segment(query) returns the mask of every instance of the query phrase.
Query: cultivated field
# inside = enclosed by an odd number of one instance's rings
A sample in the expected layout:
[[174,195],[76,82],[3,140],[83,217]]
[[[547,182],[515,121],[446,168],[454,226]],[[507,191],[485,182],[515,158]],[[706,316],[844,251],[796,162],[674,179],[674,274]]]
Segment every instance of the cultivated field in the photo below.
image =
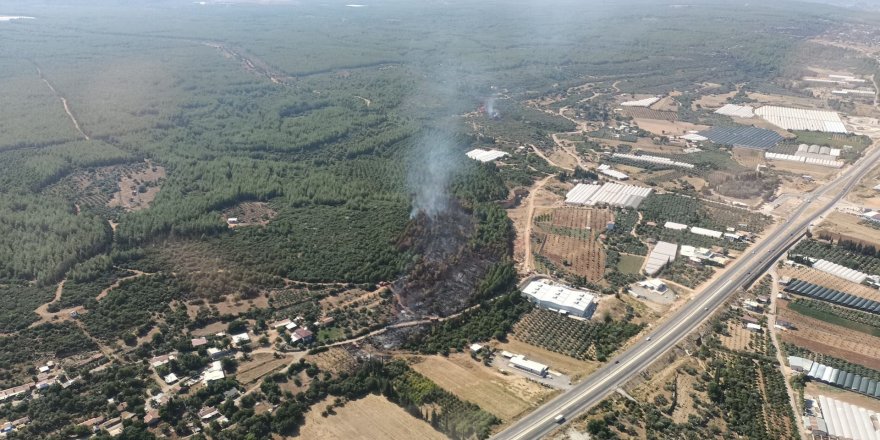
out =
[[648,108],[638,107],[631,107],[626,109],[626,113],[630,115],[633,118],[637,120],[637,122],[641,128],[641,124],[638,120],[654,120],[676,121],[678,118],[677,113],[670,111],[657,110]]
[[851,282],[816,269],[804,267],[794,268],[790,267],[786,267],[779,270],[780,275],[787,276],[854,295],[876,301],[880,301],[880,292],[876,289],[863,285]]
[[245,385],[251,384],[256,382],[266,375],[282,368],[292,361],[288,358],[284,358],[276,359],[273,354],[265,353],[257,353],[252,356],[254,360],[243,362],[240,364],[236,373],[236,379],[241,383]]
[[605,228],[607,223],[614,218],[610,210],[597,209],[560,208],[536,218],[538,243],[535,243],[536,252],[550,260],[557,268],[578,276],[582,276],[593,282],[600,282],[604,274],[605,262],[606,257],[603,244],[598,240],[598,236]]
[[317,404],[307,413],[304,426],[300,429],[298,438],[320,440],[359,439],[409,440],[413,439],[428,440],[443,440],[447,438],[431,427],[427,422],[417,419],[395,404],[382,397],[370,394],[364,398],[346,403],[343,407],[335,409],[336,414],[325,418],[320,415],[327,405],[332,404],[333,399],[329,398]]
[[472,359],[467,354],[455,354],[448,357],[436,356],[429,356],[422,358],[412,365],[413,369],[427,377],[439,386],[460,398],[477,404],[483,409],[505,421],[513,420],[527,410],[538,405],[554,392],[519,375],[502,375],[496,368],[484,366],[481,362]]
[[786,302],[779,302],[777,313],[780,318],[795,324],[797,330],[781,332],[782,341],[789,342],[815,352],[829,355],[843,359],[875,369],[880,369],[880,338],[870,336],[865,334],[801,315],[789,309]]
[[311,357],[311,361],[316,364],[321,371],[329,371],[335,374],[353,371],[357,366],[357,359],[343,348],[337,347],[333,347],[325,352],[320,353]]
[[729,336],[720,335],[719,338],[725,347],[732,350],[747,351],[751,348],[748,346],[752,343],[755,333],[752,332],[743,327],[737,320],[730,320],[727,325]]

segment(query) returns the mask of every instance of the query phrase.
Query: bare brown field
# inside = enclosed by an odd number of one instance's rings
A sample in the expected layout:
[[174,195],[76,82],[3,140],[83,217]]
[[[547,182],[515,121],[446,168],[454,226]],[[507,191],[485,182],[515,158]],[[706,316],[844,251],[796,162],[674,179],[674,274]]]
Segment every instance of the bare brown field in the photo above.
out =
[[880,301],[880,292],[876,289],[863,285],[851,282],[816,269],[804,267],[794,268],[787,266],[779,270],[780,275],[795,278],[826,287],[845,292],[861,297],[876,301]]
[[593,361],[581,361],[568,356],[557,353],[523,342],[509,335],[507,342],[498,344],[498,348],[502,350],[506,350],[513,353],[525,355],[529,359],[548,365],[550,369],[569,375],[574,381],[591,373],[599,367],[601,363]]
[[464,354],[455,354],[448,357],[436,356],[424,357],[412,365],[413,369],[427,377],[442,388],[454,394],[461,399],[475,403],[483,409],[505,421],[510,421],[544,401],[555,392],[518,375],[503,375],[494,368],[488,367]]
[[632,392],[633,396],[644,402],[653,402],[657,396],[663,396],[668,401],[672,401],[672,392],[665,389],[666,385],[676,381],[678,390],[678,403],[672,417],[676,423],[685,423],[690,415],[696,415],[694,402],[692,395],[698,395],[702,400],[706,398],[705,391],[698,391],[693,387],[695,379],[690,375],[678,373],[682,368],[688,366],[700,370],[700,364],[692,357],[682,357],[653,376],[648,381],[637,386]]
[[795,324],[797,330],[786,331],[780,333],[783,341],[789,342],[815,352],[822,353],[843,359],[875,369],[880,369],[880,338],[871,336],[801,315],[789,309],[786,302],[779,302],[777,313],[779,317]]
[[762,151],[753,149],[743,148],[733,148],[732,155],[733,159],[745,167],[749,168],[754,170],[757,166],[757,165],[765,163]]
[[674,97],[681,96],[681,92],[674,91],[667,95],[662,98],[657,102],[650,106],[651,109],[659,110],[662,111],[677,112],[678,108],[678,104]]
[[578,164],[576,159],[570,154],[559,148],[555,148],[547,155],[551,160],[560,167],[568,169],[574,169]]
[[717,94],[703,95],[697,100],[693,102],[692,110],[696,110],[697,105],[703,108],[714,109],[719,108],[728,103],[729,99],[736,95],[736,90],[725,94]]
[[797,176],[809,175],[818,180],[823,181],[830,179],[838,170],[831,168],[790,161],[771,160],[766,162],[769,167],[780,171],[792,173]]
[[880,183],[880,167],[870,173],[864,178],[859,183],[848,195],[847,199],[862,206],[863,206],[873,209],[880,209],[880,191],[873,189],[873,187]]
[[190,333],[195,337],[202,336],[206,336],[213,335],[219,332],[225,332],[229,324],[222,322],[215,322],[208,325],[202,328],[194,330]]
[[635,119],[635,121],[641,129],[648,131],[657,135],[674,136],[684,135],[690,131],[700,131],[708,129],[709,126],[696,124],[680,121],[668,121],[645,119]]
[[821,395],[829,397],[874,411],[880,412],[880,400],[875,399],[853,392],[844,390],[840,388],[830,386],[819,382],[811,381],[806,383],[805,394],[814,396]]
[[827,233],[831,235],[835,240],[843,238],[872,245],[876,247],[880,247],[880,230],[859,224],[860,219],[853,215],[846,214],[839,212],[831,212],[826,218],[818,227],[818,234]]
[[357,366],[357,359],[344,349],[337,347],[333,347],[326,351],[313,356],[310,360],[317,365],[321,371],[329,371],[335,374],[353,371]]
[[600,209],[560,208],[552,211],[548,216],[544,215],[535,222],[538,227],[538,243],[535,243],[537,253],[547,258],[560,269],[584,277],[593,282],[601,281],[604,274],[605,262],[606,257],[603,244],[598,240],[598,236],[605,228],[608,222],[614,219],[610,210]]
[[824,108],[824,103],[820,100],[793,96],[748,92],[749,98],[753,99],[759,103],[765,105],[771,105],[793,107],[800,107],[821,109]]
[[118,182],[118,190],[107,204],[110,207],[121,207],[128,211],[135,211],[147,208],[154,199],[160,190],[159,181],[166,177],[166,168],[152,164],[148,159],[145,164],[137,170],[134,170],[127,174],[121,176]]
[[320,415],[327,405],[332,404],[333,399],[329,398],[315,405],[306,414],[306,420],[297,438],[319,440],[358,439],[408,440],[416,439],[425,440],[446,440],[445,436],[435,430],[426,422],[414,417],[398,406],[382,397],[371,394],[361,399],[348,402],[342,407],[335,409],[336,414],[325,418]]
[[676,121],[678,118],[677,114],[673,111],[665,111],[661,110],[641,107],[631,107],[626,109],[626,113],[633,118],[637,120],[655,120]]
[[724,346],[732,350],[745,351],[749,351],[749,343],[752,341],[753,333],[746,329],[737,322],[730,321],[727,325],[729,336],[721,335],[719,338]]
[[236,379],[241,383],[246,385],[254,383],[258,381],[263,377],[280,369],[290,363],[290,359],[282,357],[276,359],[273,354],[265,353],[255,353],[251,361],[242,362],[239,366],[236,373]]

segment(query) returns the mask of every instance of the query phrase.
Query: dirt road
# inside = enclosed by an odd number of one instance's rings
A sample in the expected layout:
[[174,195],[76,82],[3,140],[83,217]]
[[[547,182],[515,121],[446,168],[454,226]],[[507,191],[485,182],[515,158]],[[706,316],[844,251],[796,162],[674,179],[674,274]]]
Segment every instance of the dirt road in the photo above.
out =
[[527,197],[527,210],[526,223],[523,230],[523,242],[524,246],[523,267],[522,273],[531,273],[534,269],[534,263],[531,248],[531,234],[535,211],[535,199],[539,190],[541,190],[554,176],[550,175],[540,180],[531,188]]
[[[790,375],[787,369],[779,341],[777,335],[777,331],[775,327],[776,321],[776,314],[779,290],[778,287],[778,275],[775,269],[768,272],[772,280],[772,285],[771,306],[769,311],[767,324],[772,343],[775,348],[777,360],[779,364],[778,368],[785,378],[785,384],[791,406],[796,418],[800,413],[797,403],[797,395],[793,389],[789,380]],[[801,424],[795,424],[800,437],[804,440],[808,439],[807,434],[800,428]]]
[[78,133],[86,140],[90,140],[90,138],[82,129],[79,123],[73,114],[67,100],[63,95],[59,94],[53,85],[44,76],[40,68],[36,66],[37,73],[39,77],[47,86],[54,95],[59,98],[65,111]]

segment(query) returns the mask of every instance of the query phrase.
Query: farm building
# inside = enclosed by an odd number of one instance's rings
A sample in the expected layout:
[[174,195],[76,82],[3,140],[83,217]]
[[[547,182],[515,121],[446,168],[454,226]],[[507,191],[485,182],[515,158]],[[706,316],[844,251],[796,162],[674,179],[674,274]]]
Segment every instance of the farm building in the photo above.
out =
[[167,375],[163,377],[164,382],[169,385],[174,383],[178,381],[179,378],[178,378],[176,374],[172,372]]
[[807,372],[811,369],[814,362],[811,360],[800,357],[794,356],[789,356],[788,358],[789,364],[792,370],[799,372]]
[[231,337],[232,343],[234,346],[238,346],[249,343],[250,342],[250,338],[248,334],[246,333],[240,333],[242,334],[232,335]]
[[659,101],[661,99],[658,97],[645,98],[645,99],[629,101],[622,102],[620,105],[626,107],[648,107],[653,104]]
[[695,132],[691,133],[688,133],[678,137],[681,139],[694,142],[699,142],[706,141],[709,139],[703,136],[702,136]]
[[725,104],[725,105],[715,111],[714,113],[733,117],[746,118],[751,118],[755,116],[754,109],[753,107],[746,105]]
[[164,365],[168,364],[172,360],[176,360],[176,353],[169,353],[171,354],[162,355],[151,358],[150,365],[154,368]]
[[820,395],[817,400],[824,420],[827,434],[830,438],[860,440],[880,440],[880,432],[876,427],[876,421],[880,419],[879,413],[828,397]]
[[843,279],[856,283],[861,284],[867,279],[868,275],[864,273],[826,260],[821,259],[813,263],[813,268],[830,274]]
[[668,287],[662,280],[654,278],[656,279],[647,279],[638,283],[638,286],[649,290],[654,292],[661,293],[668,291]]
[[548,368],[546,365],[526,359],[523,355],[518,355],[510,358],[509,364],[518,369],[543,377],[547,374]]
[[833,168],[841,168],[844,162],[833,159],[830,155],[828,159],[786,154],[769,152],[765,152],[765,159],[772,160],[788,161],[793,162],[798,162],[810,165],[814,165]]
[[664,228],[669,229],[680,231],[688,229],[688,227],[686,224],[682,224],[669,221],[668,221],[664,224]]
[[191,339],[191,345],[194,349],[195,348],[205,345],[208,343],[207,339],[203,337],[197,337],[199,338],[195,338]]
[[540,307],[551,310],[569,314],[579,317],[590,318],[596,307],[595,296],[590,292],[572,289],[562,286],[551,284],[549,280],[543,279],[531,281],[523,290],[523,293],[532,301]]
[[567,193],[565,203],[575,205],[591,206],[598,205],[606,205],[624,208],[637,208],[646,197],[652,192],[651,188],[642,187],[609,182],[602,185],[595,185],[579,184]]
[[746,323],[745,328],[750,331],[755,332],[760,332],[762,331],[762,327],[758,324],[752,323]]
[[612,169],[609,165],[603,164],[596,169],[602,174],[616,179],[621,181],[629,179],[629,176],[624,173]]
[[225,375],[220,361],[213,361],[211,366],[206,369],[203,374],[203,380],[205,384],[207,384],[213,381],[224,379]]
[[868,220],[874,222],[880,222],[880,212],[871,210],[873,211],[868,211],[862,214],[861,217],[866,220]]
[[837,305],[875,314],[880,316],[880,302],[875,301],[839,291],[796,279],[792,279],[790,283],[783,288],[786,292],[828,302]]
[[697,235],[705,236],[715,238],[721,238],[723,234],[722,232],[707,229],[694,226],[690,228],[690,232]]
[[484,347],[480,344],[475,343],[470,346],[470,351],[475,354],[478,353],[483,350]]
[[641,155],[618,153],[614,153],[611,158],[622,159],[632,161],[658,165],[669,166],[692,169],[696,166],[692,164],[673,160],[665,157],[648,155]]
[[301,341],[306,344],[311,342],[314,340],[314,336],[313,332],[309,331],[308,329],[302,328],[298,328],[291,334],[291,339],[292,343],[295,343]]
[[502,151],[496,150],[491,150],[475,149],[466,153],[467,157],[484,163],[491,162],[500,158],[508,155],[508,153]]
[[784,138],[774,131],[760,128],[742,126],[722,127],[718,126],[702,132],[700,134],[716,144],[756,149],[768,149],[776,145]]
[[648,258],[645,268],[645,273],[650,276],[652,276],[659,272],[665,265],[675,259],[678,251],[678,246],[677,244],[659,241],[654,247]]
[[798,130],[817,131],[833,133],[841,133],[846,134],[847,130],[838,114],[832,111],[801,109],[773,106],[765,106],[758,108],[755,112],[756,114],[769,122],[781,128],[788,130]]

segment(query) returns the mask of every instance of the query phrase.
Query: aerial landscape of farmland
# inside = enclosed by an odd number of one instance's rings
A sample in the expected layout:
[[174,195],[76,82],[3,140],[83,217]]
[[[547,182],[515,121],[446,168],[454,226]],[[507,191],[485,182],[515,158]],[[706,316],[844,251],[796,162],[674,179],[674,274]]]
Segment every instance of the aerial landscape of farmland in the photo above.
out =
[[8,1],[0,4],[0,288],[0,436],[10,439],[517,439],[880,439],[880,9],[869,2],[790,1],[738,4],[717,0],[683,4],[658,0],[379,1],[361,4],[284,0]]

